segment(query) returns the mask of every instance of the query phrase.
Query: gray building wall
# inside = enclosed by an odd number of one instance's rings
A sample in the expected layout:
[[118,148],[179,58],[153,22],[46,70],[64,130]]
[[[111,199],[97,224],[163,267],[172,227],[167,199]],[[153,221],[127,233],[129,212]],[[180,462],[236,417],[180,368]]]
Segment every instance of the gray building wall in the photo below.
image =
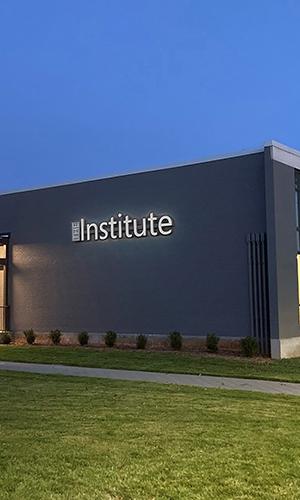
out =
[[[66,332],[90,331],[101,332],[112,329],[120,333],[166,333],[175,328],[185,334],[202,336],[211,331],[221,336],[242,337],[251,334],[250,327],[247,250],[246,237],[249,232],[266,232],[266,222],[264,157],[262,153],[247,155],[187,166],[76,184],[0,196],[0,232],[11,231],[11,256],[9,294],[11,310],[11,329],[17,331],[29,328],[41,331],[59,328]],[[102,221],[120,212],[140,218],[152,211],[158,214],[167,213],[175,219],[175,229],[171,236],[125,240],[72,243],[71,238],[71,222],[84,217],[88,221]]]
[[271,349],[272,357],[280,358],[300,355],[300,334],[298,298],[297,256],[295,185],[295,169],[292,167],[297,165],[297,159],[295,155],[285,153],[275,146],[265,149],[266,195],[267,223],[268,245],[269,286]]

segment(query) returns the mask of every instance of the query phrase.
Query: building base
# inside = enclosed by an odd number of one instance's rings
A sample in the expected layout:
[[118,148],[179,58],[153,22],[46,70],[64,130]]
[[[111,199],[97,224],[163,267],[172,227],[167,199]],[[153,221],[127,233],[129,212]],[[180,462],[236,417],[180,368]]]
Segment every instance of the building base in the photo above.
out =
[[287,339],[271,339],[271,355],[272,359],[282,359],[287,358],[300,357],[300,336],[298,337],[294,337]]

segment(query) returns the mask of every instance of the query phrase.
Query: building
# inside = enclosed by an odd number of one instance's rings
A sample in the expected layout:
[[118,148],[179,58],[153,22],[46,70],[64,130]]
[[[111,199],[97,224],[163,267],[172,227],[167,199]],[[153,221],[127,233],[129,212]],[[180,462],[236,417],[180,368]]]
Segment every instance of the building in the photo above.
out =
[[59,327],[70,338],[85,329],[95,336],[111,329],[122,335],[149,334],[161,336],[175,329],[190,338],[203,337],[212,332],[224,339],[232,340],[251,335],[257,338],[262,353],[278,358],[300,356],[299,297],[299,257],[300,247],[299,226],[300,152],[273,142],[259,151],[153,171],[0,195],[0,330],[9,329],[17,334],[30,327],[40,334]]

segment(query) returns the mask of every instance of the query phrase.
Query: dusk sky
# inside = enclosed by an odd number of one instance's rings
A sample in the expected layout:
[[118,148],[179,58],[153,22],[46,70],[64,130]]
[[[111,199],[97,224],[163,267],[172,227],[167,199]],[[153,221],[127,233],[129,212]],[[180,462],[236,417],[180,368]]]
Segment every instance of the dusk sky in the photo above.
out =
[[0,5],[0,133],[1,192],[137,171],[257,148],[272,139],[300,149],[300,4],[299,0],[115,0],[1,0]]

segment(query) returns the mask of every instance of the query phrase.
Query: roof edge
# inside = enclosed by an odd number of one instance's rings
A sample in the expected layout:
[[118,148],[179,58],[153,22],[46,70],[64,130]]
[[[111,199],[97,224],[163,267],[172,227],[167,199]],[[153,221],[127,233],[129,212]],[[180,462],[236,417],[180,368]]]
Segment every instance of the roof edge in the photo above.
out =
[[275,141],[271,141],[270,143],[265,145],[265,147],[270,147],[271,151],[271,157],[273,161],[277,161],[284,164],[296,169],[300,169],[300,151]]
[[84,179],[62,183],[50,185],[36,187],[16,190],[12,191],[5,191],[0,193],[0,197],[1,196],[16,194],[62,187],[70,186],[85,183],[96,181],[113,179],[133,175],[143,174],[176,168],[191,166],[204,163],[208,163],[214,161],[224,160],[237,157],[260,153],[264,152],[264,147],[250,150],[243,150],[237,153],[231,154],[222,155],[218,155],[213,157],[209,157],[202,159],[195,160],[188,162],[167,165],[151,168],[152,167],[145,169],[147,170],[127,171],[120,174],[110,175],[88,179]]

